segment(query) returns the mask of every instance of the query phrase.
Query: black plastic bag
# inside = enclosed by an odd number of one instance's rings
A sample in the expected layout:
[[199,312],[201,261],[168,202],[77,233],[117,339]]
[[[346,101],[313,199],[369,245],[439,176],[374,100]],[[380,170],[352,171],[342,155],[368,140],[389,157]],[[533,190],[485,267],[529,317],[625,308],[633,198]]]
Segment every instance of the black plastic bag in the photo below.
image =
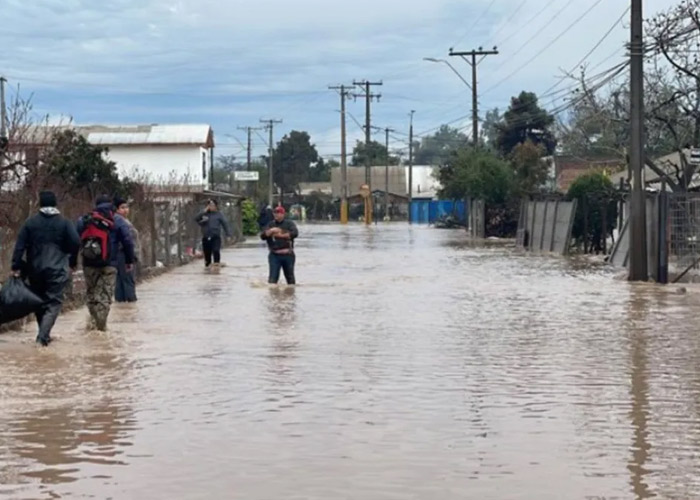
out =
[[0,324],[18,320],[36,311],[44,302],[41,298],[31,291],[21,278],[11,277],[5,282],[0,290]]

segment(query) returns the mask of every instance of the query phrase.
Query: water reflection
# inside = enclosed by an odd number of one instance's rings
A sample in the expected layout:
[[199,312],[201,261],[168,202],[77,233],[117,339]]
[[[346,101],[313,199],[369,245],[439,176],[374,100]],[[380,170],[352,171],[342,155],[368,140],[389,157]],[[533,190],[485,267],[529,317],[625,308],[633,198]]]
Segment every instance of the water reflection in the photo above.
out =
[[523,255],[502,242],[473,243],[463,232],[382,223],[372,227],[303,226],[298,246],[299,287],[266,286],[264,252],[256,243],[223,253],[228,265],[219,275],[206,275],[199,264],[185,267],[140,286],[140,301],[131,308],[115,307],[110,335],[97,337],[80,332],[84,314],[61,317],[57,332],[64,338],[48,351],[39,351],[14,333],[0,341],[0,482],[12,488],[10,497],[178,498],[187,499],[237,497],[253,500],[287,497],[332,500],[344,498],[415,499],[548,500],[596,498],[700,498],[697,458],[700,454],[700,338],[697,334],[700,289],[678,296],[672,287],[630,286],[607,268],[561,258]]
[[16,497],[25,492],[33,499],[39,490],[48,498],[60,498],[65,485],[92,478],[99,482],[108,481],[113,466],[128,466],[125,455],[136,427],[135,416],[127,398],[122,397],[127,367],[122,356],[113,350],[112,343],[98,338],[89,340],[84,337],[80,341],[87,341],[88,345],[75,344],[62,339],[55,343],[56,348],[48,352],[31,348],[24,349],[21,358],[10,359],[0,355],[4,375],[24,382],[21,386],[15,383],[6,394],[0,435],[7,446],[0,448],[0,483],[4,485],[0,490]]
[[651,448],[649,441],[648,421],[650,417],[648,371],[648,329],[646,323],[650,303],[648,299],[649,290],[642,286],[632,286],[629,304],[629,311],[628,315],[631,356],[630,362],[631,394],[632,405],[630,415],[633,432],[633,440],[631,448],[632,454],[628,468],[631,474],[631,483],[636,499],[641,500],[655,496],[651,493],[646,477],[650,473],[646,466],[649,459]]

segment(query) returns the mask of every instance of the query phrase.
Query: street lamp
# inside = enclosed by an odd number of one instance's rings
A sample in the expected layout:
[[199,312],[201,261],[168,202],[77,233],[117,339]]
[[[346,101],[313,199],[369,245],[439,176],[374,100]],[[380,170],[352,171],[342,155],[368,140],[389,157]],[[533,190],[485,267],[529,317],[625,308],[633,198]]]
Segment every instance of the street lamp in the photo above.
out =
[[462,75],[447,61],[443,59],[438,59],[430,57],[426,57],[422,60],[429,62],[446,64],[460,79],[470,90],[472,87]]

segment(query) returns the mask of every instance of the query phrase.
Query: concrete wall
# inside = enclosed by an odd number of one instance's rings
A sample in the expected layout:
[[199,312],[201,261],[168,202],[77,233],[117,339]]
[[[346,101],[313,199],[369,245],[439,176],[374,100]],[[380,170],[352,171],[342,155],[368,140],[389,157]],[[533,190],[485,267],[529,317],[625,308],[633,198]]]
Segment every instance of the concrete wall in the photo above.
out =
[[[107,158],[117,164],[120,175],[131,175],[137,168],[140,173],[148,175],[152,181],[168,181],[173,180],[179,183],[186,175],[190,185],[205,185],[209,178],[211,166],[211,155],[209,150],[198,146],[188,145],[165,145],[159,146],[137,145],[130,145],[126,146],[113,146],[109,148]],[[206,176],[203,167],[205,162]]]

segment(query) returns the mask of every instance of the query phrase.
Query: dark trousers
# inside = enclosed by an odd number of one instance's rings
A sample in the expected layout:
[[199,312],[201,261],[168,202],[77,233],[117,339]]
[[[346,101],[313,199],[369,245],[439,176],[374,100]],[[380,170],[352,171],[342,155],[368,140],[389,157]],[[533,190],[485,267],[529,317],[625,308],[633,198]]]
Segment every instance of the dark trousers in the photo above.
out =
[[34,292],[46,301],[35,313],[39,329],[38,333],[37,340],[46,340],[50,339],[50,333],[60,313],[62,306],[64,290],[68,281],[46,282],[36,279],[33,283],[30,278],[31,288]]
[[118,256],[118,260],[117,275],[114,298],[116,302],[137,302],[135,275],[135,268],[130,271],[126,271],[126,260],[124,252],[120,252]]
[[271,253],[269,255],[269,284],[278,284],[281,269],[284,273],[285,279],[288,285],[292,285],[296,284],[294,271],[295,261],[295,254],[290,254],[282,255]]
[[215,236],[210,238],[203,238],[202,243],[205,260],[205,265],[208,266],[212,263],[212,256],[214,263],[218,264],[220,260],[221,238],[219,236]]

